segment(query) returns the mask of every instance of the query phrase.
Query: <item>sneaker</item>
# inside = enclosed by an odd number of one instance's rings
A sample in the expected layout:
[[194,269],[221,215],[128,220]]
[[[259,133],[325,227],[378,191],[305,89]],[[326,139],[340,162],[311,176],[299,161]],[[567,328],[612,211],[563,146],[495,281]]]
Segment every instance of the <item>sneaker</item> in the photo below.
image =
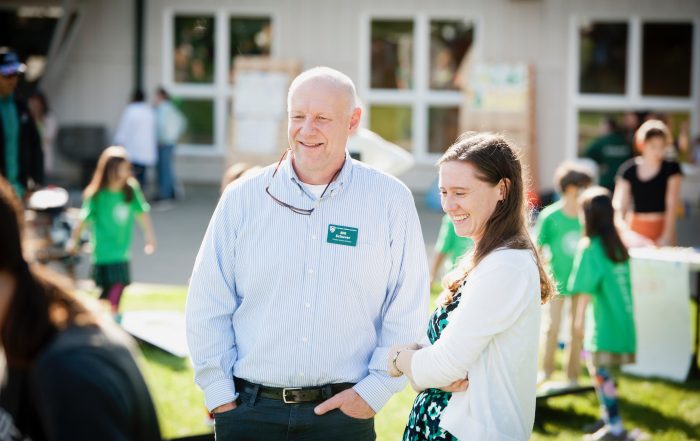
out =
[[601,419],[599,419],[591,423],[586,424],[582,427],[582,431],[586,434],[592,434],[596,432],[605,426],[605,422]]
[[605,426],[600,429],[594,433],[586,435],[584,435],[583,440],[586,441],[628,441],[627,431],[623,430],[619,435],[614,435],[610,430],[609,426]]

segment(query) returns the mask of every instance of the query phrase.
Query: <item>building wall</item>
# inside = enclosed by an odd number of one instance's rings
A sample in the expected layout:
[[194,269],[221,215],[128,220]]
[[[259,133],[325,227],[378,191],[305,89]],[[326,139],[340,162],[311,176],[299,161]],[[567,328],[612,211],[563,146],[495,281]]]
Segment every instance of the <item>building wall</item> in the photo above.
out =
[[[657,0],[473,0],[356,0],[352,2],[339,0],[238,0],[234,2],[222,0],[199,0],[195,5],[189,0],[146,0],[145,83],[150,94],[164,79],[163,66],[164,48],[164,10],[234,13],[271,13],[275,20],[273,50],[275,56],[300,59],[304,68],[326,65],[339,69],[358,81],[361,69],[367,66],[360,58],[361,21],[370,14],[410,15],[421,13],[449,14],[462,11],[478,18],[482,60],[491,61],[524,61],[534,65],[536,78],[537,135],[539,154],[539,179],[541,187],[550,189],[551,175],[558,162],[574,155],[571,113],[574,76],[570,70],[571,47],[570,42],[572,15],[592,15],[598,17],[626,17],[637,15],[648,18],[697,19],[700,15],[700,3],[696,0],[668,0],[661,5]],[[133,19],[132,2],[113,2],[106,0],[77,1],[85,11],[78,40],[72,49],[70,59],[61,77],[49,93],[55,104],[60,122],[100,122],[113,129],[130,92],[132,81]],[[217,181],[223,170],[221,156],[180,156],[176,165],[184,179]],[[419,166],[404,176],[404,180],[415,190],[424,190],[436,174],[430,164]],[[694,127],[700,130],[700,112],[696,112]],[[700,48],[695,45],[695,58],[700,57]]]
[[133,1],[112,2],[107,0],[81,0],[74,3],[83,12],[77,26],[75,39],[67,44],[65,58],[61,63],[61,71],[49,76],[42,86],[46,91],[56,112],[56,116],[62,124],[101,124],[107,126],[111,131],[116,127],[120,113],[128,102],[134,85],[133,64],[134,36]]

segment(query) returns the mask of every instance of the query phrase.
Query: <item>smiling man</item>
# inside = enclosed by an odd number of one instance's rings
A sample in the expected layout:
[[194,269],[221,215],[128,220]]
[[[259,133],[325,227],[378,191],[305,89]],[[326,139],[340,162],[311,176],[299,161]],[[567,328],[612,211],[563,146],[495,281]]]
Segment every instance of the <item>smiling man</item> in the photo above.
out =
[[207,230],[193,270],[187,305],[187,333],[197,384],[203,389],[207,405],[214,415],[217,440],[375,440],[373,417],[405,381],[389,377],[385,367],[390,346],[415,341],[425,323],[429,289],[425,248],[411,192],[397,179],[351,159],[346,150],[347,139],[359,123],[361,111],[357,104],[354,83],[345,75],[330,68],[315,68],[301,74],[291,84],[288,97],[289,146],[279,163],[248,179],[231,183],[222,197]]

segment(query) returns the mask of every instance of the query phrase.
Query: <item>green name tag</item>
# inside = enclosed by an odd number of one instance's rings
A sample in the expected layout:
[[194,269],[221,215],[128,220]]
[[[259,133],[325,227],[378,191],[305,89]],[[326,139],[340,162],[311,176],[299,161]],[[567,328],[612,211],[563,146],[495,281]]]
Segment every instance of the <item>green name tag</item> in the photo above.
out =
[[330,224],[328,228],[327,241],[329,243],[344,245],[349,246],[356,246],[357,242],[358,232],[357,228],[335,225]]

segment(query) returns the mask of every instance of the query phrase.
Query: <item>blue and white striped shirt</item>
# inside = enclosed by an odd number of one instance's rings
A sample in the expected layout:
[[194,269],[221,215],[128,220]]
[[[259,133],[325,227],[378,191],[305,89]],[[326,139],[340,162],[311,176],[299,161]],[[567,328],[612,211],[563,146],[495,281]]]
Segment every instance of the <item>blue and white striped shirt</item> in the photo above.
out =
[[[265,168],[256,176],[234,183],[227,188],[214,213],[195,262],[187,300],[187,336],[197,384],[204,390],[206,405],[210,409],[237,399],[233,376],[272,387],[306,387],[353,381],[357,392],[376,412],[405,385],[405,379],[389,377],[386,371],[388,350],[393,345],[417,341],[426,324],[429,289],[427,262],[419,221],[411,193],[400,181],[350,158],[347,154],[343,169],[320,201],[301,185],[288,157],[272,181],[273,166]],[[330,225],[357,228],[357,245],[351,246],[327,242]],[[272,195],[299,208],[317,207],[310,216],[296,214],[278,204],[264,192],[269,182]]]

